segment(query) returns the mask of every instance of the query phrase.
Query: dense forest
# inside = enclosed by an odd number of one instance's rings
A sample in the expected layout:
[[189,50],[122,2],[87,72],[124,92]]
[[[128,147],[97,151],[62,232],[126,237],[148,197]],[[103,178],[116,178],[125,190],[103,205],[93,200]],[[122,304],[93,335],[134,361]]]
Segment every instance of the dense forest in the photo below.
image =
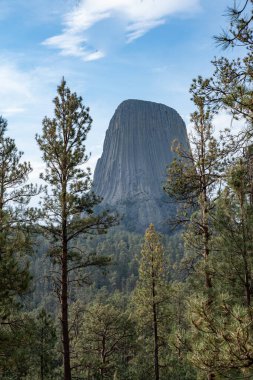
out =
[[[165,195],[179,205],[176,220],[168,220],[169,234],[159,234],[151,223],[144,236],[122,229],[119,215],[99,208],[100,198],[92,192],[91,170],[83,169],[89,158],[86,152],[85,142],[92,123],[88,108],[83,105],[82,99],[70,91],[63,78],[54,101],[54,118],[45,117],[42,123],[42,131],[36,137],[46,169],[40,176],[46,186],[29,185],[30,163],[24,161],[13,139],[8,137],[7,121],[0,117],[0,378],[4,380],[96,379],[127,380],[176,380],[253,379],[253,145],[252,141],[253,107],[252,81],[253,77],[253,0],[235,3],[227,12],[228,24],[215,40],[225,50],[231,47],[235,58],[217,57],[213,62],[213,75],[209,78],[199,77],[193,81],[190,91],[196,110],[191,116],[192,132],[189,137],[191,149],[186,150],[175,141],[172,147],[177,157],[168,168],[168,176],[164,188]],[[231,124],[218,134],[212,121],[218,112],[228,112],[231,116]],[[41,197],[37,207],[30,207],[29,203],[32,197]],[[233,121],[240,123],[240,129],[234,130]]]

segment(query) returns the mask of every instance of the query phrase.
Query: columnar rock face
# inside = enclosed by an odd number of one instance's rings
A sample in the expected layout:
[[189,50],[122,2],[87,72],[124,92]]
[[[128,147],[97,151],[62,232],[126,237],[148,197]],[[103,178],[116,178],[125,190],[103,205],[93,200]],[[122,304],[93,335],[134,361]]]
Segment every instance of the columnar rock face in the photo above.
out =
[[166,177],[166,169],[172,160],[174,156],[171,150],[171,144],[176,138],[183,146],[188,146],[188,139],[185,125],[182,119],[175,110],[162,104],[138,100],[126,100],[118,106],[107,130],[102,155],[97,164],[94,175],[94,191],[103,198],[102,206],[108,206],[118,210],[123,217],[122,221],[126,228],[140,232],[144,231],[149,224],[153,223],[158,230],[165,230],[168,219],[175,214],[175,207],[164,193],[162,187]]

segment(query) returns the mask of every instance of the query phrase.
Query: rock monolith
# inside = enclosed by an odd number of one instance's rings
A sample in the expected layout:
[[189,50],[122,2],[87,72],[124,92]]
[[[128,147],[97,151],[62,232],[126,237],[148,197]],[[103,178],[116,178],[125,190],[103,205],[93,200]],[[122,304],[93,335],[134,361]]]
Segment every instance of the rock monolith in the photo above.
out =
[[172,142],[176,139],[185,147],[189,146],[185,123],[175,110],[165,105],[148,101],[134,100],[126,100],[118,106],[110,122],[105,138],[102,155],[97,163],[94,175],[94,192],[103,198],[101,206],[117,210],[122,216],[122,223],[126,229],[142,233],[151,222],[159,230],[165,230],[169,219],[175,216],[176,208],[163,191],[163,186],[166,176],[166,169],[173,159],[175,154],[171,151]]

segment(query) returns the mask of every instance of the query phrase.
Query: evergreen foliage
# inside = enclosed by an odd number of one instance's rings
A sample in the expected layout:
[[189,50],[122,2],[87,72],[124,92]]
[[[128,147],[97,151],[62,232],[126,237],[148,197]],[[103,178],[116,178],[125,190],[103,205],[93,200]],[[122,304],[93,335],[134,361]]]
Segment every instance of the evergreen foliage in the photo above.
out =
[[75,346],[75,356],[74,363],[76,363],[76,376],[93,379],[111,379],[117,376],[121,379],[132,379],[131,374],[129,372],[129,362],[132,358],[134,354],[135,334],[133,322],[130,318],[129,313],[125,308],[122,299],[122,295],[119,293],[110,297],[105,300],[100,298],[90,303],[85,309],[82,315],[74,342]]
[[[164,254],[164,250],[160,238],[153,225],[149,225],[151,226],[146,230],[144,242],[141,253],[139,272],[139,279],[135,288],[133,297],[134,313],[138,329],[139,340],[142,348],[137,359],[139,365],[143,367],[143,372],[151,378],[158,380],[162,378],[160,369],[166,367],[166,345],[165,341],[166,337],[166,327],[169,323],[168,302],[169,293],[166,278],[166,262]],[[145,361],[142,360],[145,356]]]
[[53,380],[59,378],[57,374],[57,353],[55,349],[56,341],[56,331],[54,322],[52,317],[42,310],[36,312],[18,314],[12,315],[12,321],[3,325],[0,332],[1,342],[0,369],[1,380],[18,380],[22,379],[29,380]]
[[[252,16],[253,0],[237,2],[228,11],[230,26],[215,40],[225,48],[241,46],[245,57],[232,60],[222,57],[214,60],[214,75],[204,80],[201,76],[192,82],[191,92],[196,109],[192,116],[193,133],[191,137],[191,148],[185,149],[175,141],[173,147],[176,157],[169,169],[165,190],[180,206],[177,223],[184,226],[177,235],[160,236],[151,223],[144,236],[115,228],[105,235],[109,227],[117,222],[116,216],[99,210],[100,199],[92,192],[91,173],[86,166],[88,159],[85,144],[92,120],[80,97],[70,91],[63,79],[56,93],[54,118],[44,118],[42,134],[36,136],[46,168],[41,177],[47,184],[40,210],[28,209],[29,200],[41,190],[26,183],[32,167],[22,160],[22,153],[17,150],[14,140],[6,136],[7,122],[0,117],[0,378],[4,380],[110,379],[133,380],[194,380],[251,379],[253,375],[253,311],[252,307],[253,287],[253,177],[252,140]],[[226,129],[218,139],[213,132],[213,115],[221,110],[226,110],[244,125],[238,135]],[[36,231],[28,227],[37,217]],[[36,253],[32,258],[27,256],[33,249]],[[59,305],[54,301],[58,295]]]
[[31,197],[37,194],[37,189],[31,185],[27,184],[28,176],[32,170],[29,162],[21,162],[23,153],[18,151],[14,140],[6,136],[7,128],[7,121],[0,117],[0,322],[7,317],[10,311],[15,305],[17,298],[27,290],[30,279],[28,268],[28,261],[25,256],[29,247],[29,238],[27,233],[26,224],[29,219],[29,213],[27,207]]
[[91,125],[92,120],[89,114],[89,109],[82,104],[82,99],[68,89],[64,78],[57,90],[58,95],[54,100],[55,108],[54,112],[55,117],[51,119],[45,117],[43,121],[43,130],[41,136],[37,135],[36,139],[43,154],[43,159],[46,165],[45,173],[40,176],[49,186],[45,191],[45,195],[42,202],[41,215],[43,219],[41,226],[41,231],[50,242],[50,255],[55,266],[53,273],[54,284],[61,306],[61,316],[64,369],[64,380],[71,380],[71,373],[68,316],[69,288],[69,283],[81,284],[86,282],[86,276],[82,269],[91,266],[107,265],[108,261],[105,257],[99,257],[95,254],[87,255],[76,243],[78,238],[86,234],[106,233],[108,227],[115,224],[116,218],[105,212],[98,214],[94,213],[94,207],[101,201],[91,190],[90,170],[84,167],[88,159],[84,144]]
[[31,249],[30,238],[27,227],[33,215],[27,207],[31,197],[37,194],[38,189],[31,185],[27,184],[28,176],[32,170],[29,162],[22,162],[22,157],[23,153],[18,151],[14,140],[6,136],[7,128],[7,121],[0,117],[0,373],[3,378],[10,370],[9,366],[12,361],[18,361],[18,365],[22,365],[23,360],[16,356],[17,351],[23,350],[25,345],[21,344],[23,337],[23,332],[17,332],[16,330],[20,323],[23,327],[22,319],[18,313],[21,306],[20,297],[26,293],[31,279],[28,267],[29,263],[27,254],[31,253]]

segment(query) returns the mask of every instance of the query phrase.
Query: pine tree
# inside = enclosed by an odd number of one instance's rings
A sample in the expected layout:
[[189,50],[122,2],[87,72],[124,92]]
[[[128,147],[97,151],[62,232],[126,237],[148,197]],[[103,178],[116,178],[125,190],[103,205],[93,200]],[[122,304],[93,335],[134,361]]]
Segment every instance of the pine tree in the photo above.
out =
[[28,263],[24,255],[27,251],[29,247],[27,234],[25,225],[29,218],[27,207],[31,197],[37,194],[37,189],[31,185],[26,184],[29,175],[32,170],[29,162],[21,162],[23,153],[18,151],[14,140],[6,136],[7,126],[7,121],[0,116],[0,324],[2,318],[6,318],[17,301],[17,296],[23,294],[27,289],[30,279],[30,275],[28,269]]
[[[28,254],[31,253],[31,244],[28,232],[27,225],[31,220],[32,215],[28,207],[29,200],[38,193],[38,189],[31,185],[27,184],[28,177],[32,170],[29,162],[22,162],[23,153],[18,151],[14,140],[6,136],[7,128],[7,121],[0,116],[0,348],[0,373],[2,377],[9,371],[8,367],[8,363],[15,361],[18,348],[24,346],[23,341],[23,334],[18,335],[16,329],[22,319],[19,314],[21,303],[21,296],[27,292],[30,283],[31,277],[29,270]],[[10,346],[12,349],[10,353]]]
[[194,131],[190,137],[191,146],[191,150],[186,151],[180,145],[176,144],[174,148],[177,156],[169,168],[167,182],[164,189],[167,193],[183,205],[179,211],[179,216],[178,223],[182,223],[188,227],[184,235],[187,248],[192,252],[189,259],[191,263],[201,258],[205,262],[204,277],[204,284],[207,290],[212,288],[212,275],[208,268],[208,259],[210,250],[211,228],[210,218],[216,196],[216,188],[221,178],[222,162],[222,153],[219,149],[218,144],[213,135],[212,114],[209,109],[205,110],[203,99],[195,96],[195,103],[199,109],[192,114],[191,120]]
[[55,285],[61,306],[61,319],[64,367],[64,380],[71,380],[71,372],[68,315],[69,293],[69,284],[85,282],[86,276],[83,272],[83,268],[94,265],[102,265],[108,262],[105,258],[101,258],[94,254],[89,256],[77,244],[77,239],[86,234],[104,233],[110,225],[115,224],[115,218],[105,213],[95,214],[94,207],[101,201],[91,190],[90,170],[84,167],[88,159],[85,149],[85,141],[91,126],[92,120],[89,114],[89,109],[82,104],[82,98],[71,92],[63,79],[57,90],[58,95],[54,100],[55,107],[53,119],[44,117],[42,136],[35,136],[43,155],[43,159],[46,165],[45,173],[40,176],[49,186],[43,201],[42,207],[43,221],[41,228],[43,232],[51,241],[51,252],[52,261],[56,266]]
[[[161,243],[161,239],[159,235],[155,230],[154,225],[151,224],[146,231],[143,247],[142,246],[139,273],[139,279],[133,295],[134,315],[137,322],[139,335],[141,338],[144,350],[146,356],[144,362],[146,362],[153,358],[153,370],[149,374],[150,378],[157,380],[161,379],[161,367],[164,362],[165,355],[164,350],[166,337],[165,332],[168,321],[168,286],[166,280],[166,262],[164,254],[164,248]],[[150,357],[150,352],[152,356]]]
[[[211,266],[210,257],[212,249],[212,237],[213,233],[212,222],[212,213],[216,196],[216,189],[221,177],[222,165],[222,153],[219,149],[217,141],[213,136],[212,115],[211,110],[205,107],[203,98],[194,96],[194,101],[198,109],[192,115],[191,119],[194,131],[190,137],[191,147],[191,151],[186,151],[177,144],[175,150],[178,155],[170,167],[168,173],[168,179],[164,190],[170,195],[182,203],[181,216],[180,214],[179,223],[183,223],[187,227],[184,233],[184,237],[186,256],[184,260],[187,264],[189,268],[194,268],[193,272],[198,274],[192,277],[195,282],[195,293],[196,297],[204,297],[203,304],[207,313],[211,315],[214,294],[213,293],[213,271]],[[190,304],[189,318],[194,325],[192,329],[199,328],[192,317],[193,312],[196,319],[196,312],[193,311],[196,305]],[[208,379],[215,379],[214,373],[210,372],[207,376]],[[198,335],[202,339],[201,332]]]
[[212,62],[214,69],[213,75],[209,78],[204,78],[200,76],[193,81],[191,88],[192,94],[203,97],[205,104],[212,108],[217,112],[224,110],[233,116],[231,118],[241,120],[242,127],[236,139],[230,133],[228,136],[229,149],[235,151],[245,145],[252,136],[253,114],[252,98],[253,94],[252,85],[253,78],[252,67],[253,57],[252,53],[253,49],[253,33],[252,29],[253,15],[252,17],[253,4],[252,0],[246,0],[242,1],[235,0],[232,6],[228,7],[227,11],[227,15],[229,22],[228,28],[224,28],[221,34],[215,37],[216,42],[224,49],[231,48],[235,50],[239,47],[239,54],[238,58],[231,59],[224,57],[215,58]]
[[0,378],[6,380],[14,379],[37,380],[53,380],[60,378],[56,376],[57,358],[57,352],[55,348],[56,338],[56,329],[52,318],[43,310],[30,312],[18,312],[12,319],[11,324],[7,324],[3,325],[0,334],[1,339],[0,352]]
[[[217,42],[225,48],[238,46],[246,48],[244,57],[231,60],[224,57],[213,60],[214,72],[213,77],[206,79],[199,77],[194,81],[191,90],[194,99],[201,98],[204,106],[208,106],[214,113],[224,109],[229,112],[235,120],[239,118],[243,127],[238,134],[233,135],[228,131],[222,136],[224,148],[222,154],[227,154],[226,158],[227,170],[224,180],[227,186],[225,190],[219,194],[219,198],[216,202],[212,202],[209,217],[212,234],[209,244],[211,248],[208,258],[208,266],[212,275],[212,288],[208,295],[197,292],[191,296],[189,319],[194,323],[192,339],[193,345],[189,356],[194,365],[205,371],[217,372],[237,378],[251,376],[251,334],[249,326],[251,322],[250,312],[251,294],[251,264],[252,240],[251,236],[252,222],[251,209],[249,200],[251,196],[249,190],[252,186],[252,176],[246,187],[245,182],[247,177],[242,158],[234,166],[233,161],[234,157],[243,156],[245,151],[249,150],[252,143],[252,44],[252,0],[243,2],[235,1],[233,6],[227,9],[230,22],[229,29],[216,38]],[[198,262],[195,280],[196,285],[201,271],[206,271],[207,266]],[[192,281],[188,285],[193,287]],[[206,304],[210,304],[208,310]]]
[[78,376],[92,379],[94,378],[102,380],[116,378],[118,373],[120,379],[129,379],[128,372],[128,362],[133,355],[134,339],[134,329],[133,322],[129,317],[129,313],[121,306],[122,294],[115,294],[102,300],[98,299],[86,306],[79,325],[79,330],[75,340],[76,356],[74,362],[76,365],[75,375]]
[[[212,259],[212,265],[215,272],[217,293],[218,295],[215,306],[216,312],[215,318],[212,322],[207,315],[202,314],[202,320],[201,325],[209,336],[213,335],[216,341],[215,350],[213,344],[206,344],[201,359],[206,366],[211,365],[221,374],[235,378],[247,378],[252,376],[253,359],[252,361],[253,336],[251,326],[253,321],[252,296],[253,266],[252,256],[253,244],[253,212],[251,198],[251,189],[248,160],[247,156],[237,160],[227,173],[228,184],[221,194],[217,202],[214,223],[215,228],[217,232],[214,247],[216,252]],[[213,357],[212,364],[209,357]]]
[[53,379],[54,374],[54,370],[56,366],[56,352],[55,348],[56,342],[56,330],[54,322],[51,316],[47,313],[45,309],[43,309],[36,313],[38,314],[35,316],[34,337],[34,373],[38,372],[38,377],[40,380]]

